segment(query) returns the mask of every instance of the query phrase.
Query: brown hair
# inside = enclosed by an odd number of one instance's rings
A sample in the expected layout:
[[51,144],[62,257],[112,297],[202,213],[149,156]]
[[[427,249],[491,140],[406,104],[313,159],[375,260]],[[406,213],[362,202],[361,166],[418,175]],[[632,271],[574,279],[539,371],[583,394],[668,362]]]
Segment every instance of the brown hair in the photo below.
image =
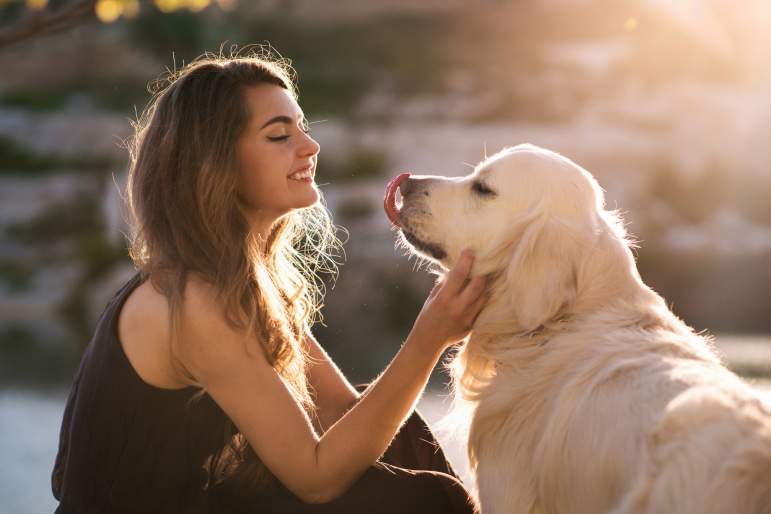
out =
[[[189,271],[213,285],[223,305],[230,326],[257,336],[269,361],[290,387],[297,400],[313,415],[313,404],[306,381],[307,355],[305,344],[309,323],[316,319],[324,289],[315,272],[334,271],[333,250],[339,247],[328,212],[321,203],[281,218],[272,228],[264,253],[236,203],[238,168],[238,141],[251,121],[245,89],[268,83],[287,89],[296,97],[293,71],[287,61],[273,58],[269,51],[261,48],[258,53],[225,57],[207,54],[178,71],[170,72],[156,82],[153,100],[135,125],[128,182],[128,200],[133,223],[131,255],[144,277],[168,298],[172,355],[177,343],[178,315]],[[224,487],[242,497],[251,497],[273,485],[272,475],[232,424],[225,428],[226,447],[209,462],[210,486]],[[178,360],[173,359],[181,376],[192,385],[207,389]]]

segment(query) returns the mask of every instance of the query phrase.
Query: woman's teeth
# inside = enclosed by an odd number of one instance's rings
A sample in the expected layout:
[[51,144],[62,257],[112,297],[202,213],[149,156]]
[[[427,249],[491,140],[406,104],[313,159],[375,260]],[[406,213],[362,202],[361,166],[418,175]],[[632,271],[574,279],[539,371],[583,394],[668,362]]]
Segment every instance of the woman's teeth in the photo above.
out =
[[297,172],[289,176],[289,178],[291,178],[295,180],[299,180],[313,176],[310,170],[305,170],[303,171]]

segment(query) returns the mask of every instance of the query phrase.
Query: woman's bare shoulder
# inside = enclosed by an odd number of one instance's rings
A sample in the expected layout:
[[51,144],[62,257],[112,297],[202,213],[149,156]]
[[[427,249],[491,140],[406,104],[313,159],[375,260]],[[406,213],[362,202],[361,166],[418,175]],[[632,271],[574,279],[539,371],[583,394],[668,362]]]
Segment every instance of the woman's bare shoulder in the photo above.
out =
[[203,380],[233,366],[233,360],[241,360],[245,357],[255,357],[247,348],[245,334],[228,323],[222,301],[215,287],[193,274],[188,276],[179,307],[177,342],[171,347],[169,307],[166,296],[148,280],[132,291],[121,310],[118,322],[118,332],[120,343],[131,365],[144,382],[157,387],[167,389],[178,389],[190,385],[180,375],[180,364],[189,373]]
[[187,368],[195,375],[199,374],[208,380],[221,373],[227,373],[233,366],[255,358],[265,360],[259,343],[253,337],[248,337],[245,329],[233,325],[228,319],[223,299],[214,286],[198,277],[192,276],[188,278],[180,313],[180,345],[184,353],[184,361]]
[[134,289],[125,302],[120,313],[118,323],[118,336],[123,350],[132,366],[143,381],[156,387],[167,389],[179,389],[189,385],[177,375],[169,345],[169,309],[166,297],[148,280]]

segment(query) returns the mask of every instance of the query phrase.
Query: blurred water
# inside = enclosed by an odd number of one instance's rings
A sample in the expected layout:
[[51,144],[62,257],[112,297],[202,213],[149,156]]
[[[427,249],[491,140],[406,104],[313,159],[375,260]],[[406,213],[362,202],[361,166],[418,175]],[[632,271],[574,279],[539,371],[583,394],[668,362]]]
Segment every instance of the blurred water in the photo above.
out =
[[[67,393],[63,390],[52,391],[12,388],[0,389],[0,514],[51,514],[58,504],[51,494],[50,478],[57,450],[59,430]],[[765,369],[771,362],[771,336],[755,337],[737,337],[723,336],[718,338],[717,346],[724,352],[733,367],[746,369],[748,364]],[[428,389],[419,403],[418,408],[432,427],[445,415],[451,403],[446,390]],[[468,472],[465,445],[448,439],[443,433],[437,431],[436,436],[446,453],[469,488],[473,490],[474,484]],[[771,395],[771,379],[752,379],[751,384]]]
[[0,514],[32,514],[53,513],[58,505],[51,492],[51,475],[58,446],[59,429],[66,399],[66,391],[50,391],[46,392],[23,389],[8,388],[0,391]]

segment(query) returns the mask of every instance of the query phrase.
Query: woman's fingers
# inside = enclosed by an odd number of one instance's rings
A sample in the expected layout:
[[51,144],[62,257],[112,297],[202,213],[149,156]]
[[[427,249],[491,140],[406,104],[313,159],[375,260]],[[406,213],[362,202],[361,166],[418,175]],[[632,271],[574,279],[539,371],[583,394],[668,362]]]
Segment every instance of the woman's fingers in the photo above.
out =
[[483,292],[485,288],[486,282],[484,277],[475,277],[469,281],[464,290],[460,293],[459,298],[461,303],[464,307],[474,302]]
[[471,326],[487,300],[486,287],[486,280],[482,277],[468,278],[475,255],[467,249],[462,252],[457,265],[447,276],[445,282],[436,284],[417,320],[413,332],[419,339],[428,342],[432,341],[445,347],[461,340],[468,335]]
[[462,315],[463,325],[470,329],[471,326],[487,300],[486,285],[486,280],[482,277],[475,277],[469,281],[465,288],[458,297],[458,306]]
[[484,292],[477,297],[471,305],[468,310],[471,315],[471,319],[469,325],[470,327],[476,320],[476,319],[489,298],[489,292],[483,289]]
[[467,277],[474,259],[474,253],[469,249],[467,248],[462,251],[457,264],[449,274],[444,284],[443,289],[448,296],[455,296],[461,289]]

